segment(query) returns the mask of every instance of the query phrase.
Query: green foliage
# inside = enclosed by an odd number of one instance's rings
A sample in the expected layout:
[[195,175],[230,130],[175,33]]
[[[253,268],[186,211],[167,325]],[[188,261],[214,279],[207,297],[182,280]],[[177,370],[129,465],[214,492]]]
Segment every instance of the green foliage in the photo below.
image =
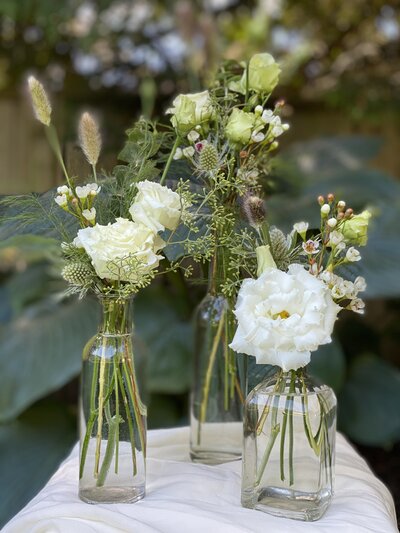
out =
[[356,358],[350,368],[350,374],[338,398],[339,402],[339,427],[351,438],[363,444],[373,446],[390,445],[400,439],[400,372],[393,366],[372,355],[366,355]]
[[2,474],[2,481],[0,491],[0,528],[29,501],[42,487],[68,453],[76,439],[76,418],[66,411],[65,407],[57,404],[53,401],[46,401],[37,404],[26,411],[18,418],[7,424],[0,424],[0,470]]

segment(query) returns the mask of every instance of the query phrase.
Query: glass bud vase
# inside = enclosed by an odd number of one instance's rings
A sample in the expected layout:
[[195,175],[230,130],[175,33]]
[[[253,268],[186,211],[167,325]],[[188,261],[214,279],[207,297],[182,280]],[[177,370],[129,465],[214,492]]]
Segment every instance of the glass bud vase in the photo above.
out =
[[102,309],[102,321],[97,335],[88,342],[83,353],[83,367],[81,379],[79,498],[88,503],[128,503],[137,501],[143,498],[145,494],[146,413],[146,408],[143,404],[140,397],[134,364],[132,336],[132,300],[118,297],[106,296],[100,298]]
[[296,371],[280,372],[257,385],[246,400],[244,419],[244,440],[242,486],[242,505],[248,508],[257,509],[278,516],[307,521],[317,520],[324,514],[333,496],[336,425],[336,398],[331,388],[325,385],[317,385],[305,372],[303,368]]
[[235,329],[234,317],[229,301],[219,292],[218,283],[220,277],[218,261],[222,260],[220,256],[215,256],[210,268],[208,292],[196,311],[195,318],[195,348],[194,377],[191,398],[191,419],[190,456],[193,461],[209,464],[216,464],[238,459],[242,456],[242,428],[246,366],[246,358],[239,356],[229,348]]

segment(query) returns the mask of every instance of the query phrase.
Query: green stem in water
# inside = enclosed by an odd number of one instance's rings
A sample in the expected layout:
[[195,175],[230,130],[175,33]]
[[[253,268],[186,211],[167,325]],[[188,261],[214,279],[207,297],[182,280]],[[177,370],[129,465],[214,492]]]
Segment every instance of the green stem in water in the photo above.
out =
[[173,147],[171,151],[160,180],[160,183],[162,186],[165,180],[174,155],[177,148],[180,142],[180,138],[181,137],[177,136],[174,143]]
[[226,311],[224,310],[221,315],[218,326],[216,334],[214,338],[207,369],[206,374],[205,381],[203,389],[203,400],[201,405],[200,418],[200,422],[205,423],[208,401],[212,371],[221,338],[223,328],[225,321],[225,317]]
[[[102,430],[103,422],[104,396],[104,390],[105,372],[106,360],[103,353],[101,357],[100,367],[99,386],[98,413],[97,433],[96,440],[95,461],[94,472],[94,476],[97,477],[99,470],[100,455],[101,449]],[[103,349],[105,352],[105,340],[103,340]]]
[[117,429],[119,425],[119,419],[113,417],[109,424],[107,445],[102,465],[97,479],[96,486],[101,488],[104,484],[108,474],[114,453],[116,442],[116,435]]
[[133,424],[131,418],[129,402],[126,394],[122,376],[120,371],[118,368],[118,380],[122,396],[127,420],[130,439],[132,455],[133,469],[133,475],[135,476],[137,473],[136,448],[136,443],[134,433]]
[[291,394],[290,398],[289,413],[289,483],[291,487],[294,482],[293,454],[294,442],[293,419],[294,398],[293,394],[295,391],[296,373],[293,369],[291,372],[291,379],[289,393]]
[[115,397],[115,406],[116,432],[115,436],[116,440],[115,447],[115,474],[118,474],[119,456],[119,427],[120,423],[119,406],[119,398],[118,375],[118,371],[117,367],[118,363],[114,360],[114,365]]

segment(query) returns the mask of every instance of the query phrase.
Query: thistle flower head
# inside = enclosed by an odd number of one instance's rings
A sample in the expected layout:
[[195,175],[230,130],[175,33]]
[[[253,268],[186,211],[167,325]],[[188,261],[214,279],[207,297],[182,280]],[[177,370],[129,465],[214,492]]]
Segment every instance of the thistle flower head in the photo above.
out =
[[87,112],[82,114],[79,125],[79,139],[82,151],[83,151],[89,163],[94,167],[97,163],[101,148],[101,138],[98,125],[92,116]]
[[64,279],[68,282],[72,284],[82,286],[86,284],[92,275],[90,267],[86,264],[82,262],[71,262],[64,267],[61,274]]
[[28,79],[28,84],[33,106],[34,113],[37,119],[44,125],[49,126],[51,122],[51,112],[52,110],[51,105],[45,90],[42,84],[34,77],[30,76]]
[[218,152],[214,145],[210,143],[204,143],[200,152],[199,157],[199,165],[202,170],[207,171],[211,171],[215,170],[218,165],[219,159]]
[[248,194],[245,198],[243,202],[243,210],[250,225],[256,228],[260,226],[264,222],[266,214],[263,200],[257,196],[252,194]]

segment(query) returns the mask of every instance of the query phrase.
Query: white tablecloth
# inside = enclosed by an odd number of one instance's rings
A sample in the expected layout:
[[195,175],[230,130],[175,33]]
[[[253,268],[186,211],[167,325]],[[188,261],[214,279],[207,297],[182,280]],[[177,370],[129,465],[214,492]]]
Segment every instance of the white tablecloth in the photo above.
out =
[[136,504],[90,505],[81,502],[78,497],[78,446],[74,447],[70,455],[38,495],[3,528],[5,533],[101,533],[122,532],[145,533],[155,532],[170,533],[277,533],[296,532],[356,533],[360,532],[387,533],[397,532],[393,500],[388,490],[372,473],[366,463],[339,433],[337,442],[336,493],[331,505],[323,518],[317,522],[308,523],[273,517],[262,512],[242,508],[240,504],[240,485],[241,461],[215,466],[190,463],[188,446],[189,432],[188,428],[173,429],[150,431],[147,466],[147,497]]

